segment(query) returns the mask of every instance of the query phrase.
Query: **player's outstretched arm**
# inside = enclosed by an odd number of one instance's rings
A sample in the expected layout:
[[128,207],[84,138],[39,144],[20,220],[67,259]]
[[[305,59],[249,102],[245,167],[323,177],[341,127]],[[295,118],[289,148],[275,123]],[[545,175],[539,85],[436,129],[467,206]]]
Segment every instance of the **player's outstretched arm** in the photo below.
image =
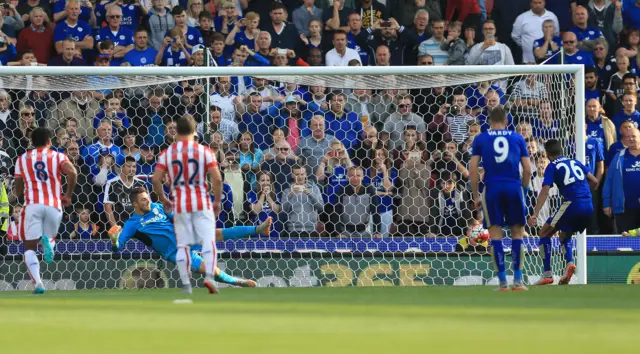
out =
[[536,224],[537,220],[537,216],[538,216],[541,209],[544,205],[548,197],[549,191],[551,187],[550,185],[544,185],[541,190],[539,194],[537,202],[533,213],[529,218],[529,224],[530,226],[534,226]]
[[71,199],[73,195],[77,181],[78,175],[77,171],[75,167],[70,161],[67,160],[62,163],[62,172],[66,177],[67,186],[65,194],[62,198],[62,202],[66,206],[70,205]]

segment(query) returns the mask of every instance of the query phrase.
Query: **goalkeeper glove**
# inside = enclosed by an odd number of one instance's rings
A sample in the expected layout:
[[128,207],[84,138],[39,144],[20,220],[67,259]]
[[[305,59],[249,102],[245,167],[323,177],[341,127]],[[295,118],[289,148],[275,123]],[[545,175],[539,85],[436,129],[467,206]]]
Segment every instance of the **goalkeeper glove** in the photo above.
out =
[[112,244],[112,252],[117,252],[118,250],[118,241],[122,228],[117,225],[112,227],[108,230],[108,234]]

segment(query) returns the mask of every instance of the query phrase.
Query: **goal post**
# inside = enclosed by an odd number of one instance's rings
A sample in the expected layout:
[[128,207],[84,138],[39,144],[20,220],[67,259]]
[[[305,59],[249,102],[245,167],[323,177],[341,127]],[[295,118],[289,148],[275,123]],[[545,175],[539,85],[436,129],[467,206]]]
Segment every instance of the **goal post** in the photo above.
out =
[[[42,109],[49,113],[42,121],[61,118],[61,101],[75,92],[129,90],[135,99],[130,101],[130,112],[144,112],[155,90],[166,92],[165,108],[176,116],[190,112],[189,104],[182,100],[182,87],[193,87],[207,83],[197,95],[203,107],[202,122],[206,132],[209,128],[209,109],[216,105],[216,78],[231,77],[232,85],[243,86],[254,78],[263,78],[274,84],[268,88],[282,95],[281,99],[263,103],[266,112],[278,102],[282,108],[293,93],[287,91],[286,83],[306,88],[325,87],[327,92],[345,92],[346,107],[353,108],[357,103],[350,102],[355,90],[370,90],[361,110],[357,106],[361,126],[375,125],[381,133],[386,119],[399,112],[398,95],[409,91],[415,112],[424,112],[425,127],[430,129],[419,136],[435,144],[421,151],[424,164],[430,166],[429,176],[403,175],[398,167],[397,185],[393,186],[393,215],[389,235],[375,240],[373,221],[361,219],[369,227],[342,238],[327,234],[327,224],[345,223],[332,207],[326,221],[321,219],[313,237],[253,237],[246,240],[230,240],[219,243],[222,266],[232,275],[255,278],[263,286],[426,285],[437,284],[460,285],[494,284],[487,251],[459,251],[456,243],[464,234],[432,235],[436,221],[430,220],[431,210],[441,208],[438,190],[440,173],[432,153],[445,154],[447,142],[455,143],[461,148],[466,140],[466,132],[449,130],[446,140],[440,128],[448,120],[435,121],[443,102],[451,103],[456,95],[476,92],[479,83],[493,83],[476,97],[476,101],[484,100],[486,91],[501,90],[500,100],[506,105],[515,123],[532,124],[539,117],[540,102],[545,101],[559,127],[556,133],[568,154],[585,163],[585,108],[584,67],[580,65],[488,66],[315,67],[3,67],[0,73],[0,88],[14,97],[14,111],[30,104],[26,98],[33,91],[44,91],[56,96],[53,104]],[[69,240],[67,235],[58,243],[61,253],[53,265],[44,266],[46,279],[89,283],[87,279],[72,278],[90,273],[105,278],[91,279],[96,288],[133,287],[147,283],[138,281],[135,274],[152,274],[166,286],[176,286],[178,279],[174,267],[161,261],[142,245],[134,242],[121,254],[105,256],[108,241],[97,237],[87,241]],[[410,199],[418,198],[400,191],[418,180],[423,184],[428,213],[422,225],[426,227],[400,233],[396,210]],[[20,288],[16,283],[29,279],[24,266],[19,264],[20,244],[8,242],[8,259],[17,263],[0,268],[0,288]],[[573,283],[587,284],[587,235],[574,236],[577,273]],[[526,273],[530,282],[542,273],[535,234],[527,239]],[[305,126],[300,126],[301,136],[314,115],[327,113],[330,108],[309,101],[301,113]],[[144,114],[131,117],[129,130],[139,130],[151,134],[149,127],[137,126],[152,119]],[[544,99],[524,93],[517,87],[522,81],[531,84],[531,91],[544,88]],[[562,274],[562,259],[558,245],[554,244],[554,275]],[[244,109],[250,105],[249,87],[234,87],[242,102]],[[389,139],[401,137],[405,129],[404,124],[378,136]],[[94,125],[102,122],[104,109],[102,100],[90,118]],[[478,106],[464,107],[470,117],[482,115],[482,107]],[[91,186],[92,200],[97,200],[102,194],[102,187]],[[469,215],[473,212],[463,200],[460,210]],[[282,226],[283,235],[292,216],[286,214]],[[391,155],[395,148],[385,139],[386,151]],[[368,116],[374,114],[373,108],[381,121],[371,122]],[[457,180],[456,184],[465,194],[464,180]],[[401,155],[406,143],[400,141],[397,146]],[[240,118],[231,113],[236,125],[241,124]],[[330,199],[323,201],[324,207],[335,202]],[[341,143],[346,146],[350,137],[346,135]],[[285,140],[297,143],[296,138],[287,136]],[[253,189],[259,181],[247,181]],[[324,198],[324,187],[318,182],[319,189]],[[62,122],[55,121],[54,128],[62,127]],[[225,107],[219,107],[225,120]],[[361,139],[361,132],[357,132],[356,141]],[[290,125],[280,125],[288,132]],[[307,178],[315,179],[313,170]],[[252,224],[249,217],[242,224]],[[458,124],[453,116],[450,124]],[[465,136],[461,142],[456,134]],[[119,137],[124,142],[124,130]],[[350,209],[340,208],[345,214]],[[364,108],[371,100],[372,106]]]

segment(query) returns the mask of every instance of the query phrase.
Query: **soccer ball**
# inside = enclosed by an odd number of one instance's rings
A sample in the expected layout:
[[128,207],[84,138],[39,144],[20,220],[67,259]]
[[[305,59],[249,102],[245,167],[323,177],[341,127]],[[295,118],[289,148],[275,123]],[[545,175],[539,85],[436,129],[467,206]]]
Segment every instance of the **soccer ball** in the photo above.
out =
[[480,244],[487,241],[488,240],[490,235],[489,234],[488,230],[486,229],[481,225],[475,225],[471,230],[470,234],[470,238],[476,242],[476,243]]

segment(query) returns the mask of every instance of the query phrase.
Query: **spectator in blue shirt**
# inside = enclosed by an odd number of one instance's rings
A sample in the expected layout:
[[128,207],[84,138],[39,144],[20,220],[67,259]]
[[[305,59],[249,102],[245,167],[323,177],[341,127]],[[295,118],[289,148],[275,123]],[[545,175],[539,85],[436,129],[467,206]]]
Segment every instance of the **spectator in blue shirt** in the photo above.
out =
[[225,43],[226,46],[232,46],[236,43],[236,46],[245,45],[251,50],[255,50],[255,40],[260,32],[258,28],[260,21],[260,16],[253,12],[250,12],[245,15],[245,18],[237,21],[231,32],[227,35]]
[[581,64],[586,67],[591,66],[595,66],[591,53],[581,50],[577,48],[578,43],[576,35],[572,32],[565,32],[563,36],[563,45],[565,53],[564,58],[564,64]]
[[266,111],[261,111],[261,107],[263,103],[263,99],[259,92],[251,92],[246,100],[250,101],[246,105],[246,111],[241,114],[240,123],[238,125],[240,132],[250,132],[254,137],[256,146],[261,150],[267,150],[272,146],[273,142],[270,133],[270,129],[273,125],[273,118],[268,115]]
[[599,80],[597,68],[593,67],[585,67],[585,103],[591,99],[595,99],[600,101],[602,97],[602,92],[598,84]]
[[53,21],[57,24],[67,17],[68,15],[67,11],[65,11],[68,3],[73,2],[77,3],[80,8],[79,20],[86,22],[93,27],[100,26],[96,19],[96,16],[93,9],[93,4],[89,1],[72,0],[68,1],[64,0],[59,0],[54,2],[53,3]]
[[129,63],[132,66],[153,66],[157,55],[158,51],[153,48],[148,46],[148,32],[145,28],[141,27],[135,31],[134,36],[135,47],[124,56],[124,61]]
[[94,39],[92,36],[92,31],[90,26],[87,22],[79,20],[80,11],[80,5],[77,1],[71,0],[67,2],[65,9],[67,16],[66,20],[59,22],[54,29],[54,40],[56,52],[62,55],[62,41],[66,39],[72,39],[76,44],[76,49],[83,51],[83,53],[94,48]]
[[209,43],[213,59],[218,66],[227,66],[228,57],[225,53],[225,38],[223,34],[216,32],[214,32],[211,37],[211,43]]
[[631,28],[640,29],[640,0],[636,0],[634,4],[630,4],[631,1],[625,2],[625,6],[623,9],[623,22],[625,26]]
[[[636,111],[637,98],[637,94],[633,93],[625,93],[622,97],[622,103],[623,107],[622,111],[615,115],[612,120],[617,130],[619,130],[622,122],[629,120],[633,121],[636,127],[640,126],[640,112]],[[618,139],[621,137],[618,135]]]
[[598,27],[588,26],[588,20],[589,18],[587,9],[582,6],[577,6],[574,11],[574,27],[572,27],[570,31],[576,35],[578,42],[578,48],[587,51],[593,51],[595,44],[595,40],[599,38],[604,38],[604,36]]
[[615,155],[609,167],[605,182],[603,189],[603,206],[605,215],[614,217],[617,228],[620,232],[634,229],[640,227],[640,183],[637,182],[640,178],[640,131],[636,128],[631,131],[629,135],[625,137],[624,143],[627,147]]
[[148,10],[140,4],[139,0],[133,1],[117,0],[109,4],[105,5],[106,12],[108,13],[111,8],[117,7],[121,9],[122,17],[122,26],[128,29],[133,32],[137,29],[139,25],[141,20],[148,14]]
[[116,143],[116,144],[121,145],[122,139],[130,125],[130,120],[121,108],[121,99],[112,94],[110,94],[105,97],[103,110],[97,113],[93,121],[93,125],[96,130],[105,119],[111,122],[113,126],[112,133],[112,137]]
[[342,92],[336,91],[329,94],[327,99],[330,103],[330,107],[329,111],[325,113],[326,133],[332,135],[343,143],[346,149],[349,150],[358,143],[360,135],[363,129],[362,125],[357,114],[353,112],[347,112],[345,107],[346,103],[346,95]]
[[175,27],[170,30],[167,37],[165,37],[163,44],[155,59],[155,64],[161,66],[188,66],[190,59],[190,54],[185,44],[184,36],[179,27]]
[[602,107],[597,99],[590,99],[586,105],[586,116],[585,123],[587,131],[587,135],[594,138],[600,142],[606,151],[608,150],[610,146],[616,142],[616,130],[615,126],[611,120],[605,116]]
[[10,42],[6,36],[0,35],[0,66],[7,66],[9,62],[16,60],[17,52],[16,47]]
[[111,40],[114,46],[111,58],[111,65],[116,67],[120,65],[124,56],[134,48],[133,40],[133,32],[129,29],[122,26],[122,9],[117,6],[112,6],[107,9],[107,13],[106,15],[108,26],[101,28],[95,38],[97,45],[106,40]]
[[199,44],[203,45],[204,43],[202,36],[200,32],[197,28],[193,27],[189,27],[187,24],[187,16],[186,12],[184,8],[180,6],[175,6],[171,11],[175,24],[174,29],[179,29],[182,36],[185,40],[183,43],[186,48],[190,51],[195,45]]
[[214,27],[217,31],[225,36],[229,34],[232,30],[236,24],[236,22],[240,21],[242,17],[238,15],[238,12],[236,8],[235,1],[231,0],[220,1],[218,16],[214,20]]
[[616,155],[622,150],[626,148],[625,143],[629,134],[630,135],[634,129],[637,129],[632,121],[626,121],[622,123],[622,124],[619,130],[620,136],[621,134],[621,139],[615,142],[611,145],[606,153],[605,160],[605,167],[608,169],[611,162]]
[[559,35],[556,34],[555,22],[551,19],[546,19],[542,25],[543,37],[535,40],[533,43],[533,52],[537,62],[548,64],[560,64],[560,58],[557,54],[562,46],[562,40]]
[[93,168],[95,167],[99,168],[98,164],[98,158],[103,152],[107,152],[114,157],[117,165],[122,165],[124,162],[124,155],[121,149],[112,142],[113,123],[108,119],[103,119],[96,130],[97,142],[89,145],[82,149],[82,156],[88,165]]

